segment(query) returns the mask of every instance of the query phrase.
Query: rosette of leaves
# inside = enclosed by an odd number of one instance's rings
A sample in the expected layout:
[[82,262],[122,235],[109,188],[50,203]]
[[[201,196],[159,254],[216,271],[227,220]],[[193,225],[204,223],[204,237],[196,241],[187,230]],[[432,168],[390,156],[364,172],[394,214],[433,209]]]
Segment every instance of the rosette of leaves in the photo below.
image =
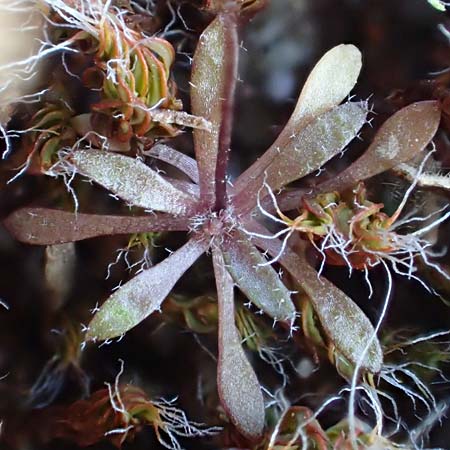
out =
[[[191,82],[192,113],[209,121],[211,130],[195,129],[193,133],[196,161],[169,147],[158,147],[149,154],[172,165],[189,178],[190,182],[171,179],[153,170],[140,160],[112,153],[90,149],[74,151],[61,162],[64,168],[94,181],[130,204],[153,212],[138,216],[110,216],[67,212],[42,208],[27,208],[16,211],[6,221],[6,226],[17,239],[31,244],[44,245],[73,241],[104,235],[164,231],[187,231],[188,242],[160,263],[137,275],[112,294],[92,319],[86,336],[87,340],[105,340],[121,336],[157,310],[182,275],[205,251],[212,253],[218,300],[218,390],[221,401],[233,424],[248,438],[259,438],[264,426],[264,401],[258,380],[241,346],[241,340],[235,324],[234,287],[238,287],[248,299],[276,321],[292,329],[296,313],[289,290],[282,282],[277,271],[265,259],[263,251],[277,257],[277,262],[288,271],[309,297],[324,333],[337,349],[352,363],[371,373],[379,372],[382,365],[382,352],[372,324],[355,302],[330,282],[319,275],[306,261],[265,228],[260,207],[264,185],[275,191],[319,169],[348,145],[366,122],[367,105],[358,101],[341,104],[355,84],[361,68],[361,53],[352,45],[339,45],[325,54],[308,77],[291,118],[273,145],[230,186],[227,182],[227,164],[230,147],[239,42],[237,32],[238,12],[224,7],[201,35],[194,57]],[[424,102],[407,109],[395,127],[389,127],[376,139],[367,156],[355,163],[354,177],[365,178],[415,156],[422,150],[433,136],[439,123],[439,112],[436,102]]]
[[78,115],[72,124],[81,136],[93,130],[108,138],[111,149],[125,151],[130,150],[130,140],[134,138],[149,144],[156,137],[177,135],[181,126],[199,126],[208,127],[205,123],[181,111],[182,103],[176,96],[176,86],[171,76],[171,71],[175,56],[174,48],[168,40],[155,36],[146,36],[143,31],[130,25],[135,14],[131,6],[120,8],[113,4],[106,8],[102,2],[92,4],[88,7],[80,1],[57,4],[50,1],[50,34],[56,46],[66,42],[78,54],[73,63],[81,70],[81,79],[85,87],[91,90],[91,97],[95,99],[90,103],[88,113]]

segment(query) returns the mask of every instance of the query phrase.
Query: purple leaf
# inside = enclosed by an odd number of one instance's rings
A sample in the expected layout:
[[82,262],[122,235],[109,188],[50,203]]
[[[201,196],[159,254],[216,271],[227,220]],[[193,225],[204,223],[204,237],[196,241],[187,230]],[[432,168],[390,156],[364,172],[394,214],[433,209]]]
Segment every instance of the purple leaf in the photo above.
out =
[[[383,353],[378,339],[375,334],[374,328],[364,313],[357,304],[344,293],[325,278],[319,277],[317,273],[307,262],[304,258],[296,254],[287,247],[280,258],[280,262],[299,284],[308,296],[320,321],[322,327],[329,339],[344,356],[355,365],[360,362],[360,358],[367,344],[371,342],[369,348],[362,361],[361,368],[373,373],[379,373],[383,362]],[[278,240],[271,240],[259,238],[254,238],[258,246],[265,249],[273,256],[279,255],[281,244]],[[269,234],[267,230],[255,222],[247,225],[254,231],[260,234]]]
[[372,324],[358,305],[343,292],[326,279],[322,277],[318,278],[317,272],[309,266],[307,262],[298,256],[296,261],[285,268],[291,273],[306,292],[325,332],[330,340],[343,355],[355,365],[359,362],[367,344],[371,341],[369,348],[362,361],[361,368],[367,370],[371,373],[379,373],[383,362],[383,355],[381,347]]
[[241,433],[252,439],[258,439],[262,434],[265,416],[263,397],[257,377],[244,352],[241,345],[241,339],[235,325],[233,281],[225,268],[223,258],[219,249],[213,248],[213,261],[218,295],[219,317],[219,342],[217,383],[220,400],[231,420]]
[[297,133],[309,123],[322,114],[336,106],[347,97],[355,85],[361,69],[361,53],[355,46],[342,44],[333,48],[323,55],[313,69],[305,83],[294,111],[286,126],[269,149],[260,159],[243,174],[241,181],[237,181],[235,185],[236,192],[246,187],[249,177],[254,178],[262,174],[272,160],[289,142],[292,135]]
[[73,213],[54,209],[40,208],[24,208],[14,212],[4,221],[4,225],[17,240],[25,243],[39,245],[50,245],[76,241],[101,236],[119,234],[127,234],[152,231],[184,231],[188,229],[189,219],[182,217],[174,217],[165,215],[127,216],[117,216]]
[[[348,103],[338,106],[320,116],[295,135],[291,136],[290,140],[269,165],[264,173],[249,183],[246,188],[234,201],[237,206],[241,211],[245,211],[249,206],[254,207],[255,200],[249,193],[258,192],[261,188],[265,179],[270,188],[275,191],[295,180],[299,179],[308,174],[320,168],[329,160],[345,148],[345,147],[357,134],[366,121],[367,109],[363,103]],[[268,194],[263,191],[263,195]]]
[[226,240],[222,247],[223,254],[227,265],[227,269],[233,278],[240,290],[246,295],[249,300],[271,317],[277,320],[291,324],[295,317],[295,308],[291,300],[289,290],[285,287],[276,271],[269,265],[263,265],[267,262],[256,247],[249,242],[249,238],[239,233],[236,233]]
[[209,243],[205,240],[190,239],[185,245],[158,264],[142,272],[129,281],[110,296],[95,315],[90,324],[86,339],[97,339],[101,340],[110,339],[122,335],[135,326],[156,310],[160,309],[161,304],[178,280],[208,247]]
[[181,171],[185,174],[193,181],[198,184],[199,178],[197,162],[192,158],[166,145],[162,144],[157,144],[149,150],[144,152],[144,154],[168,163],[175,167]]
[[176,188],[179,190],[184,192],[184,193],[188,194],[193,198],[198,199],[199,197],[199,187],[198,185],[185,180],[181,180],[168,177],[165,177],[166,180]]
[[78,172],[101,185],[133,206],[181,215],[194,207],[195,203],[191,197],[173,186],[159,174],[137,159],[118,154],[95,150],[81,150],[74,152],[71,156],[71,161]]
[[366,121],[367,109],[363,103],[348,102],[331,110],[320,116],[295,135],[292,135],[290,140],[267,168],[267,182],[275,191],[291,182],[317,170],[333,157],[345,148],[355,137]]
[[424,149],[436,133],[440,120],[440,109],[437,101],[424,101],[412,104],[400,110],[387,120],[377,133],[372,143],[360,158],[337,176],[319,186],[320,191],[324,192],[344,189],[353,186],[358,182],[376,175],[392,168],[399,164],[412,159]]
[[228,147],[231,122],[231,111],[233,100],[237,61],[237,36],[236,27],[232,17],[224,14],[217,16],[201,35],[194,55],[191,82],[191,101],[193,114],[207,119],[211,124],[211,132],[197,129],[193,131],[196,156],[200,177],[200,184],[201,198],[210,206],[214,205],[216,189],[216,172],[218,160],[221,159],[221,167],[226,165],[228,148],[222,148],[224,155],[219,155],[219,147]]

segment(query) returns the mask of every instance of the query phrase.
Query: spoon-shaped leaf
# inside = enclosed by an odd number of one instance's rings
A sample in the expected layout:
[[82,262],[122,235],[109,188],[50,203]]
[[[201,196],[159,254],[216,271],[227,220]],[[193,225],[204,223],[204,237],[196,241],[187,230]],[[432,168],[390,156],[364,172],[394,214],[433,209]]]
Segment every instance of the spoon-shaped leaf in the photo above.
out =
[[195,204],[190,196],[176,188],[155,171],[137,159],[118,154],[95,150],[83,150],[74,152],[71,156],[71,161],[76,171],[101,185],[130,204],[136,206],[179,215],[186,213]]
[[225,267],[222,255],[218,249],[214,247],[213,252],[214,269],[218,294],[219,326],[218,379],[217,383],[219,395],[222,404],[234,425],[238,428],[240,432],[250,438],[255,439],[260,437],[263,430],[265,417],[263,397],[259,383],[254,371],[247,358],[241,345],[241,339],[235,325],[233,282]]
[[163,144],[156,144],[149,150],[144,152],[144,154],[158,159],[166,162],[172,165],[187,175],[190,179],[198,184],[199,180],[198,168],[196,160],[188,156],[183,153],[176,150],[167,145]]
[[4,221],[4,225],[17,240],[25,243],[39,245],[48,245],[72,242],[95,237],[118,234],[128,234],[152,231],[183,231],[188,229],[188,219],[183,217],[175,217],[157,214],[142,216],[119,216],[73,213],[54,209],[40,208],[23,208],[14,212]]
[[208,247],[209,243],[205,240],[191,239],[182,247],[160,263],[142,272],[129,281],[110,296],[95,315],[90,324],[86,338],[103,340],[112,338],[122,335],[135,326],[156,310],[159,310],[161,304],[178,280]]
[[348,96],[355,85],[362,66],[362,60],[361,53],[355,45],[347,44],[341,44],[327,51],[314,67],[303,87],[295,109],[283,133],[286,137],[314,119],[326,111],[336,106],[340,103]]
[[374,329],[370,321],[358,305],[343,292],[326,279],[318,276],[316,271],[310,267],[306,261],[296,255],[292,255],[292,263],[282,263],[306,292],[325,332],[330,340],[345,357],[354,364],[358,364],[367,344],[371,342],[368,350],[360,366],[371,373],[378,373],[381,369],[383,358],[382,350]]
[[223,244],[222,249],[227,268],[240,290],[246,295],[249,300],[271,317],[280,321],[291,323],[295,317],[295,308],[291,300],[289,291],[281,281],[276,271],[269,265],[263,265],[267,262],[256,247],[251,244],[248,238],[237,232]]
[[[309,298],[324,330],[329,339],[344,356],[355,365],[359,363],[364,350],[370,341],[368,350],[364,357],[360,367],[372,373],[377,373],[381,370],[383,355],[379,341],[375,334],[374,328],[369,320],[359,306],[343,292],[326,279],[318,276],[317,272],[310,266],[304,258],[296,254],[287,247],[281,256],[279,261],[305,291]],[[275,256],[279,254],[281,246],[280,241],[256,238],[257,245],[267,250],[269,254]],[[248,227],[260,234],[268,234],[268,230],[253,221]]]
[[372,341],[360,367],[372,373],[378,373],[381,369],[383,358],[382,350],[374,329],[370,321],[358,305],[343,292],[326,279],[322,277],[318,278],[317,272],[308,265],[306,261],[299,258],[294,271],[288,269],[301,285],[307,294],[311,302],[323,328],[330,340],[342,354],[354,364],[358,364],[367,344]]
[[280,155],[276,156],[267,169],[267,183],[275,190],[318,169],[347,146],[350,141],[354,139],[359,131],[366,121],[367,109],[363,103],[348,102],[329,111],[320,116],[298,133],[292,136],[290,140],[282,150]]
[[376,175],[392,168],[399,164],[412,159],[424,149],[436,133],[440,120],[440,110],[437,101],[424,101],[411,104],[401,109],[386,121],[377,133],[372,143],[362,156],[337,176],[319,186],[320,191],[325,192],[329,190],[341,190],[353,186],[358,182]]
[[302,128],[328,110],[336,106],[346,98],[355,85],[362,66],[360,51],[353,45],[342,44],[333,48],[323,55],[311,72],[304,85],[294,111],[285,127],[276,140],[264,155],[242,175],[241,181],[235,183],[236,192],[245,187],[249,177],[253,178],[260,175],[277,154],[286,146],[293,134],[299,133]]
[[[227,159],[227,155],[219,155],[220,141],[225,139],[221,130],[230,126],[231,115],[229,110],[232,106],[236,74],[237,58],[236,50],[237,46],[237,35],[235,23],[231,20],[231,16],[225,14],[217,16],[201,35],[193,59],[191,82],[191,101],[193,115],[202,117],[211,123],[211,131],[197,129],[193,131],[195,150],[200,178],[200,190],[202,198],[209,204],[213,204],[215,200],[215,191],[216,169],[219,157]],[[225,141],[229,140],[230,130],[227,128]],[[228,148],[223,148],[224,153],[228,153]],[[224,143],[229,147],[229,142]]]
[[255,198],[251,193],[259,191],[265,180],[272,190],[275,191],[295,180],[299,179],[320,168],[328,161],[344,149],[347,145],[357,134],[366,121],[367,109],[364,103],[349,102],[338,106],[320,116],[296,134],[292,136],[287,144],[268,166],[263,174],[249,182],[247,186],[234,201],[242,212],[255,205]]

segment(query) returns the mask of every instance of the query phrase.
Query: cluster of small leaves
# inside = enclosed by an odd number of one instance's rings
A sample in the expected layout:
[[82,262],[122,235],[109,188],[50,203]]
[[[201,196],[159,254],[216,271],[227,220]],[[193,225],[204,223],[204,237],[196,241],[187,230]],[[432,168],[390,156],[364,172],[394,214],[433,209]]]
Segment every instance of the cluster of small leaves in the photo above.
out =
[[[367,271],[379,264],[383,257],[395,263],[395,270],[403,275],[402,266],[409,270],[410,277],[417,270],[414,260],[415,256],[422,257],[427,263],[431,255],[427,248],[429,243],[425,240],[421,240],[419,236],[424,233],[423,228],[405,235],[399,234],[397,230],[399,226],[426,219],[418,217],[396,222],[400,215],[407,201],[406,195],[394,213],[390,216],[383,212],[384,205],[380,203],[376,204],[368,200],[364,183],[360,183],[351,190],[344,190],[343,195],[337,192],[320,194],[312,198],[304,197],[300,213],[295,219],[291,219],[278,209],[278,216],[286,225],[285,231],[288,238],[294,230],[307,237],[312,244],[323,256],[323,263],[341,266],[347,265],[351,271],[353,268]],[[448,213],[438,219],[435,223],[426,225],[425,232],[447,219]],[[445,276],[450,276],[438,266],[434,267]],[[409,191],[415,186],[416,178],[414,178],[412,186]],[[404,256],[409,256],[409,263],[404,260]]]
[[189,421],[183,411],[176,407],[174,401],[156,400],[151,400],[142,389],[130,384],[120,384],[116,381],[114,387],[107,383],[107,387],[96,391],[88,398],[84,400],[79,400],[68,406],[57,406],[46,409],[37,420],[46,422],[46,430],[41,432],[41,440],[45,442],[55,439],[64,439],[74,442],[81,447],[87,447],[102,441],[106,440],[119,449],[125,441],[132,441],[136,433],[146,426],[152,427],[160,444],[169,449],[181,449],[178,439],[182,437],[209,436],[218,432],[219,428],[208,428],[201,424]]
[[[303,333],[317,345],[328,349],[339,373],[352,380],[352,393],[358,381],[383,372],[383,351],[377,335],[383,315],[375,328],[357,303],[311,267],[303,253],[295,251],[288,241],[296,230],[308,234],[313,245],[320,236],[322,248],[332,225],[338,226],[340,243],[333,248],[356,252],[358,261],[350,262],[350,267],[363,268],[375,263],[371,255],[381,251],[389,256],[398,252],[391,227],[401,211],[389,218],[381,210],[382,206],[366,200],[364,190],[358,187],[349,201],[339,197],[362,181],[421,155],[435,134],[441,117],[437,101],[418,102],[402,109],[384,123],[363,155],[336,177],[318,184],[313,195],[305,199],[305,190],[288,186],[314,172],[345,149],[367,122],[368,107],[365,102],[344,101],[350,94],[361,70],[361,53],[352,45],[340,45],[327,52],[313,69],[304,86],[290,120],[271,147],[233,183],[229,183],[227,168],[231,137],[239,42],[237,29],[241,18],[264,4],[258,1],[207,1],[206,6],[216,16],[200,37],[194,56],[191,78],[191,114],[197,120],[193,133],[196,160],[168,146],[157,145],[144,155],[164,162],[180,173],[179,179],[167,176],[148,166],[143,159],[104,150],[96,138],[56,154],[58,159],[52,162],[51,171],[68,179],[78,175],[98,184],[133,207],[144,209],[145,215],[111,216],[38,208],[18,209],[4,223],[17,239],[30,244],[53,245],[113,234],[133,234],[129,247],[138,242],[147,245],[150,233],[185,231],[189,240],[164,260],[143,270],[114,292],[96,312],[86,331],[85,341],[110,341],[123,335],[158,310],[180,278],[205,253],[211,253],[217,290],[217,308],[212,307],[205,297],[186,302],[171,299],[167,309],[174,305],[189,327],[196,332],[209,332],[218,320],[217,388],[220,400],[232,424],[248,439],[259,439],[264,435],[265,409],[261,385],[242,347],[242,338],[265,359],[274,362],[267,354],[266,336],[243,308],[235,305],[235,285],[252,304],[291,333],[296,334],[298,313],[290,289],[301,290],[305,298],[302,320]],[[172,57],[166,42],[145,39],[142,48],[134,30],[125,30],[114,9],[101,20],[93,16],[83,28],[72,30],[62,39],[79,43],[88,40],[87,53],[92,55],[95,67],[84,76],[92,87],[92,74],[99,75],[100,101],[93,105],[88,121],[82,121],[83,133],[104,136],[114,149],[114,140],[125,142],[135,155],[153,126],[149,125],[159,104],[176,109],[167,80]],[[162,427],[158,414],[135,388],[128,387],[111,392],[99,391],[90,403],[76,403],[77,411],[106,406],[116,396],[124,403],[102,417],[101,433],[88,441],[95,442],[108,431],[112,420],[119,444],[129,436],[129,426],[141,421]],[[361,437],[382,441],[378,430],[373,434],[357,427],[353,415],[349,413],[349,439],[346,432],[339,434],[341,448]],[[119,127],[108,128],[114,132],[96,129],[94,116],[110,115]],[[316,445],[326,447],[331,440],[315,425]],[[152,419],[132,413],[134,406],[141,412],[143,401]],[[291,275],[289,285],[280,275],[280,267]],[[304,210],[294,220],[289,216],[303,204]],[[434,256],[418,250],[416,254],[428,261]],[[332,263],[331,250],[325,253],[324,261]],[[410,259],[410,276],[415,270],[413,254]],[[64,127],[57,121],[56,134]],[[278,226],[281,231],[268,230]]]
[[[37,109],[33,112],[26,130],[7,130],[12,137],[14,133],[25,134],[23,141],[26,162],[19,175],[27,169],[32,173],[51,173],[60,151],[81,145],[83,140],[99,148],[115,151],[138,153],[152,144],[157,137],[176,136],[184,125],[209,129],[209,124],[200,118],[193,117],[182,111],[182,103],[176,96],[176,87],[171,75],[175,52],[171,44],[163,38],[148,35],[135,19],[138,15],[130,4],[120,6],[104,4],[99,0],[91,2],[57,2],[49,0],[46,2],[45,33],[50,46],[67,49],[61,59],[65,71],[57,71],[55,75],[50,77],[48,86],[42,86]],[[83,87],[75,94],[68,89],[74,78],[80,80]]]
[[298,406],[293,406],[286,410],[280,419],[271,435],[267,437],[263,446],[256,449],[279,450],[288,450],[307,449],[312,448],[320,450],[357,450],[374,449],[393,450],[399,448],[403,448],[386,438],[379,436],[377,430],[373,428],[368,424],[358,420],[356,432],[357,436],[356,446],[352,444],[349,431],[349,425],[348,420],[344,419],[326,430],[323,429],[313,412],[306,407]]

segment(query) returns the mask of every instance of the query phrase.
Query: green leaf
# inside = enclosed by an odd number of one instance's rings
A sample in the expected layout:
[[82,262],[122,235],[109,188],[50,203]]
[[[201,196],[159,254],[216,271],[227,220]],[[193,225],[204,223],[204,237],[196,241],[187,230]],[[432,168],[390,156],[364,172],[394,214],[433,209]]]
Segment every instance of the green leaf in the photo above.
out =
[[424,101],[411,104],[398,111],[383,124],[375,136],[372,143],[362,156],[336,177],[319,186],[321,192],[340,190],[350,187],[361,181],[390,169],[417,156],[429,143],[435,134],[439,125],[441,114],[437,101]]
[[74,152],[71,156],[71,161],[77,172],[96,182],[124,200],[131,205],[153,210],[171,213],[177,215],[182,215],[194,207],[194,201],[190,196],[176,188],[155,171],[151,169],[140,160],[118,154],[96,150],[82,150]]
[[356,365],[359,361],[367,344],[371,341],[369,348],[362,361],[361,368],[367,370],[371,373],[378,373],[381,369],[383,358],[381,346],[370,321],[358,305],[343,292],[322,276],[319,280],[316,272],[310,268],[306,269],[306,261],[302,266],[303,275],[301,285],[308,295],[323,328],[329,339],[344,356]]
[[[326,279],[318,276],[317,272],[310,266],[303,256],[298,255],[287,247],[280,258],[280,263],[293,277],[306,293],[312,304],[323,329],[328,338],[342,355],[355,365],[359,363],[365,349],[368,345],[368,349],[359,367],[373,373],[380,372],[383,361],[383,355],[381,347],[373,326],[359,306],[343,292]],[[255,237],[258,246],[265,249],[273,256],[280,255],[281,241]],[[261,235],[270,234],[267,230],[255,221],[249,224],[252,231]]]
[[288,123],[283,131],[283,134],[292,134],[325,112],[340,104],[349,94],[355,85],[362,66],[362,59],[361,52],[353,45],[340,44],[326,52],[314,67],[304,85],[300,95],[295,109]]
[[333,48],[323,55],[317,63],[306,80],[294,111],[285,127],[276,140],[263,156],[250,167],[235,183],[235,192],[245,189],[249,178],[254,178],[262,174],[266,167],[289,142],[292,135],[297,134],[307,125],[322,114],[340,104],[350,93],[356,83],[362,64],[360,51],[354,46],[342,44]]
[[240,337],[235,324],[234,297],[234,286],[233,281],[225,268],[222,255],[218,249],[213,248],[213,259],[218,295],[219,317],[219,342],[217,383],[220,400],[231,420],[241,433],[251,439],[256,439],[261,437],[264,426],[265,414],[263,397],[258,379],[243,350]]
[[265,174],[268,185],[274,190],[278,189],[319,169],[328,161],[344,149],[357,134],[366,121],[367,109],[363,103],[348,102],[323,114],[297,133],[292,135],[290,140],[268,167]]
[[256,247],[249,242],[249,238],[237,232],[223,243],[222,249],[227,268],[240,290],[246,295],[249,300],[271,317],[277,320],[290,323],[294,320],[296,311],[291,299],[289,290],[285,287],[276,271],[269,265],[263,265],[267,262]]
[[208,247],[209,243],[205,240],[201,241],[192,238],[182,247],[160,263],[140,273],[111,295],[95,315],[90,324],[86,338],[102,340],[113,338],[122,335],[135,326],[155,311],[160,309],[161,304],[178,280]]

